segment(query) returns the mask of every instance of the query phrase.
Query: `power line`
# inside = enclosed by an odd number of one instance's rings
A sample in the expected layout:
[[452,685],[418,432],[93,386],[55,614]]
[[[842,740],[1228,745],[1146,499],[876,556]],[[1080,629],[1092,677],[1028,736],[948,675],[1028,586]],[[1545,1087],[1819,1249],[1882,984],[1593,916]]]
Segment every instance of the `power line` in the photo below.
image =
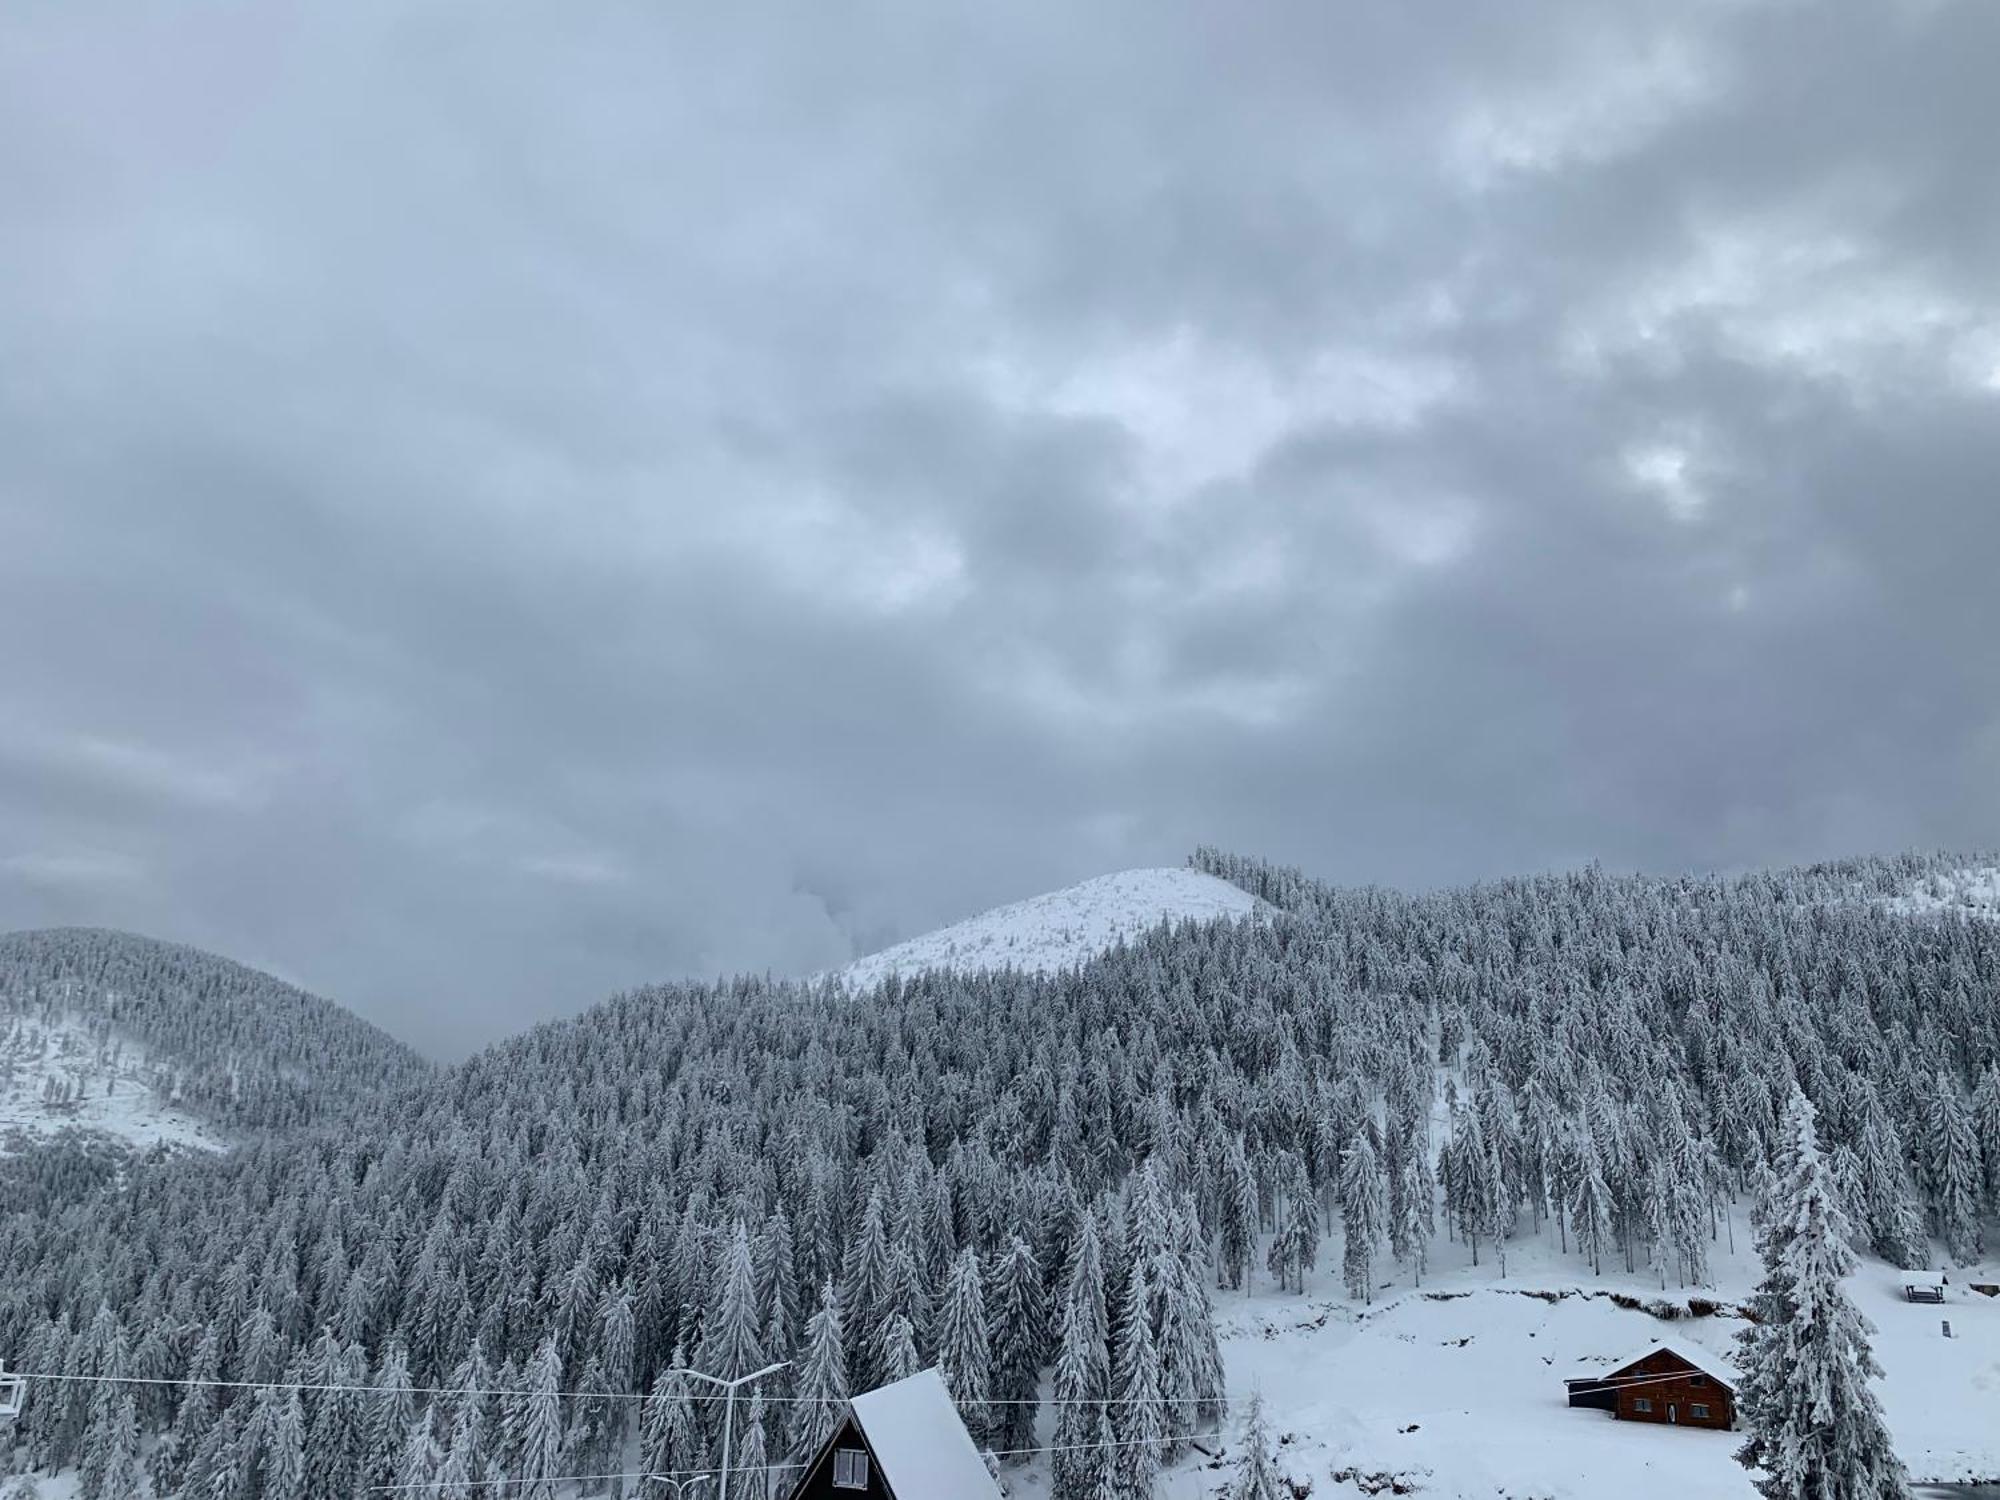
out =
[[[1639,1386],[1688,1381],[1688,1372],[1670,1372],[1670,1373],[1618,1378],[1568,1377],[1565,1381],[1590,1382],[1602,1389],[1623,1389]],[[1725,1390],[1732,1389],[1725,1384],[1720,1384],[1719,1388]]]
[[[39,1373],[6,1369],[6,1377],[37,1381],[250,1390],[269,1389],[319,1394],[342,1393],[383,1396],[422,1395],[445,1398],[468,1397],[492,1398],[546,1396],[595,1400],[646,1401],[650,1393],[565,1390],[550,1392],[529,1388],[500,1388],[449,1386],[385,1386],[369,1384],[230,1380],[72,1373]],[[982,1404],[989,1406],[1129,1405],[1143,1398],[1051,1398],[992,1398]],[[846,1405],[852,1397],[816,1397],[793,1395],[765,1395],[766,1405]],[[728,1399],[721,1393],[683,1392],[679,1398],[692,1402],[716,1402]],[[1183,1404],[1219,1399],[1199,1396],[1162,1396],[1154,1399],[1161,1404]]]
[[[1219,1436],[1217,1432],[1187,1432],[1153,1438],[1056,1445],[1044,1445],[1006,1450],[981,1450],[996,1458],[1018,1457],[1046,1453],[1070,1452],[1169,1444]],[[676,1479],[714,1476],[718,1471],[714,1468],[671,1470],[645,1470],[603,1474],[551,1476],[547,1482],[558,1484],[618,1479]],[[448,1481],[432,1480],[398,1485],[370,1486],[366,1493],[406,1493],[437,1488]],[[797,1462],[733,1468],[731,1472],[738,1475],[783,1473],[805,1468],[806,1464]],[[467,1482],[466,1487],[473,1488],[524,1483],[520,1477]]]

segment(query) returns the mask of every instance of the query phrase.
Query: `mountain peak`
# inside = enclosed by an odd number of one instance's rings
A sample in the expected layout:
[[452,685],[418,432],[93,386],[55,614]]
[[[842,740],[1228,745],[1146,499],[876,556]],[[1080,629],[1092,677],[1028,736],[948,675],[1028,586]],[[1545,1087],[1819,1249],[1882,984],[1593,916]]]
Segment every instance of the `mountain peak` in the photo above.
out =
[[1047,974],[1071,968],[1164,922],[1252,916],[1260,903],[1238,886],[1186,866],[1123,870],[1000,907],[858,959],[828,974],[854,989],[868,989],[893,973],[908,974],[937,969],[965,972],[1005,969]]

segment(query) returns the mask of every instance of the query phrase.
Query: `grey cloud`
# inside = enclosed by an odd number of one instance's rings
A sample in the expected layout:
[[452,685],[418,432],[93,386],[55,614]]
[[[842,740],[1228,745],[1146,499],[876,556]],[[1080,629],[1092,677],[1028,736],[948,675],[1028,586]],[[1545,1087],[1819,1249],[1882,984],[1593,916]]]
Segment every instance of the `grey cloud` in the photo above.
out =
[[0,22],[0,926],[98,921],[203,943],[279,970],[446,1054],[648,978],[746,968],[800,973],[1000,900],[1213,840],[1353,879],[1423,884],[1583,861],[1652,868],[1752,864],[1910,844],[1992,845],[2000,832],[1995,467],[2000,432],[2000,216],[1988,181],[1994,12],[1975,4],[1464,4],[1445,19],[1404,7],[913,7],[886,1],[845,11],[611,8],[558,22],[531,7],[360,5],[118,18],[47,9]]

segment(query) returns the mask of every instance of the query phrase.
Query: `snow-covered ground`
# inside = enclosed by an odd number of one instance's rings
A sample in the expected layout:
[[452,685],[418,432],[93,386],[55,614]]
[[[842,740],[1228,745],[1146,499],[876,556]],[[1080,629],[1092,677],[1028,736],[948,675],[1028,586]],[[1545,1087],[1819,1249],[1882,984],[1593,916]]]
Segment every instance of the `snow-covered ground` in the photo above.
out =
[[[1510,1265],[1505,1283],[1483,1269],[1450,1274],[1422,1293],[1405,1290],[1359,1316],[1344,1297],[1234,1296],[1224,1350],[1233,1390],[1262,1389],[1292,1476],[1313,1482],[1315,1494],[1366,1493],[1365,1483],[1402,1482],[1414,1493],[1440,1497],[1655,1497],[1750,1495],[1748,1475],[1731,1458],[1741,1435],[1623,1423],[1600,1411],[1567,1408],[1564,1379],[1598,1372],[1658,1339],[1728,1358],[1741,1320],[1728,1313],[1666,1321],[1642,1305],[1662,1297],[1685,1308],[1689,1294],[1637,1277],[1590,1278]],[[1885,1373],[1879,1388],[1900,1455],[1918,1479],[1971,1479],[2000,1474],[2000,1302],[1959,1290],[1943,1308],[1906,1303],[1895,1269],[1870,1261],[1852,1278],[1851,1294],[1877,1328],[1874,1349]],[[1748,1268],[1696,1296],[1743,1297],[1752,1285]],[[1221,1477],[1195,1470],[1160,1500],[1209,1493],[1201,1485]],[[1614,1290],[1643,1304],[1623,1308],[1608,1293]],[[1940,1318],[1950,1318],[1955,1338],[1943,1339]]]
[[857,960],[830,975],[857,989],[866,989],[892,974],[944,969],[961,972],[1009,968],[1048,974],[1070,968],[1170,920],[1249,916],[1258,904],[1252,896],[1232,884],[1191,868],[1174,867],[1117,872],[999,908]]
[[1903,895],[1887,899],[1882,903],[1890,910],[1913,915],[1922,915],[1947,910],[1990,919],[2000,919],[2000,866],[1985,865],[1966,868],[1927,877]]
[[100,1041],[77,1016],[59,1014],[47,1019],[16,1015],[6,1019],[0,1032],[0,1152],[15,1151],[71,1127],[101,1132],[143,1147],[163,1142],[204,1150],[223,1150],[227,1141],[213,1128],[161,1098],[152,1085],[147,1055],[141,1047],[123,1040]]
[[[1234,1414],[1222,1442],[1234,1443],[1234,1418],[1252,1390],[1262,1392],[1286,1473],[1316,1496],[1411,1494],[1438,1500],[1590,1500],[1609,1495],[1645,1500],[1753,1495],[1747,1473],[1732,1460],[1742,1434],[1619,1422],[1605,1412],[1567,1407],[1564,1379],[1600,1372],[1658,1340],[1729,1359],[1741,1320],[1733,1311],[1759,1275],[1746,1225],[1738,1219],[1735,1252],[1716,1244],[1713,1287],[1682,1288],[1608,1266],[1602,1279],[1559,1250],[1552,1225],[1546,1240],[1525,1230],[1509,1247],[1508,1276],[1501,1278],[1487,1248],[1474,1269],[1463,1246],[1440,1241],[1420,1290],[1391,1261],[1380,1265],[1375,1304],[1359,1307],[1339,1287],[1339,1233],[1328,1236],[1306,1295],[1278,1291],[1264,1275],[1250,1291],[1214,1293]],[[2000,1277],[2000,1269],[1951,1274],[1954,1286],[1944,1307],[1908,1304],[1896,1269],[1867,1259],[1850,1282],[1851,1295],[1877,1329],[1873,1347],[1885,1373],[1878,1386],[1899,1453],[1917,1479],[1969,1480],[2000,1475],[2000,1302],[1967,1291],[1965,1281]],[[1193,1456],[1162,1479],[1157,1500],[1209,1500],[1234,1472]],[[1647,1308],[1666,1303],[1685,1313],[1691,1299],[1722,1304],[1713,1315],[1662,1319]],[[1046,1478],[1030,1470],[1009,1479],[1016,1497],[1045,1497]],[[1939,1324],[1949,1318],[1955,1337],[1944,1340]]]

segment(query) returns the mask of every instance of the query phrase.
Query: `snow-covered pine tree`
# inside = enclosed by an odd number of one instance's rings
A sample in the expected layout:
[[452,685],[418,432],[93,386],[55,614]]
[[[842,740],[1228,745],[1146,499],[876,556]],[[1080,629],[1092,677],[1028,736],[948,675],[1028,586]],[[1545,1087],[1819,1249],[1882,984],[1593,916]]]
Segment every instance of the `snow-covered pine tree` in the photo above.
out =
[[800,1289],[797,1274],[797,1257],[790,1217],[780,1207],[769,1214],[753,1248],[760,1306],[764,1317],[764,1353],[773,1361],[790,1359],[801,1320]]
[[520,1472],[523,1500],[556,1500],[557,1482],[562,1473],[561,1456],[563,1437],[560,1358],[553,1334],[543,1340],[526,1372],[529,1394]]
[[1585,1130],[1577,1142],[1579,1168],[1569,1209],[1571,1230],[1577,1251],[1589,1260],[1593,1274],[1601,1274],[1603,1254],[1610,1248],[1615,1201],[1604,1176],[1599,1152],[1594,1138]]
[[1163,1409],[1159,1361],[1152,1334],[1147,1264],[1141,1262],[1130,1274],[1119,1327],[1119,1341],[1112,1367],[1113,1429],[1118,1445],[1114,1454],[1121,1500],[1151,1500],[1170,1424],[1187,1420]]
[[[1194,1402],[1194,1423],[1205,1427],[1219,1424],[1226,1412],[1225,1375],[1202,1260],[1203,1244],[1198,1217],[1191,1195],[1182,1194],[1176,1209],[1177,1253],[1156,1268],[1161,1284],[1158,1296],[1161,1316],[1155,1342],[1161,1359],[1163,1396],[1173,1397],[1171,1409],[1178,1412],[1189,1395]],[[1182,1445],[1178,1440],[1165,1450],[1165,1458],[1177,1457]],[[1177,1432],[1186,1431],[1189,1424],[1178,1421],[1172,1425]]]
[[767,1439],[768,1424],[765,1401],[761,1392],[754,1392],[751,1398],[741,1437],[731,1457],[731,1493],[745,1500],[770,1500],[772,1489],[771,1451]]
[[994,1331],[991,1390],[994,1407],[994,1445],[1003,1450],[1022,1449],[1032,1444],[1040,1370],[1046,1361],[1049,1340],[1048,1315],[1041,1270],[1030,1243],[1018,1235],[1012,1235],[993,1275],[990,1324]]
[[273,1397],[262,1416],[263,1431],[261,1444],[264,1493],[272,1497],[298,1495],[303,1488],[305,1459],[304,1452],[305,1426],[299,1391],[293,1386],[277,1391],[268,1387],[264,1393]]
[[1856,1267],[1848,1225],[1831,1189],[1830,1175],[1817,1146],[1812,1107],[1796,1088],[1786,1112],[1786,1170],[1766,1211],[1758,1245],[1767,1270],[1752,1303],[1759,1320],[1739,1336],[1745,1362],[1737,1409],[1748,1436],[1737,1456],[1740,1464],[1763,1473],[1756,1486],[1767,1500],[1908,1500],[1907,1478],[1893,1451],[1870,1377],[1879,1374],[1867,1341],[1872,1329],[1847,1297],[1842,1280]]
[[1415,1084],[1405,1084],[1409,1102],[1391,1109],[1387,1139],[1388,1237],[1394,1259],[1410,1268],[1414,1284],[1419,1285],[1427,1262],[1428,1244],[1434,1232],[1434,1207],[1436,1184],[1429,1160],[1429,1147],[1416,1112]]
[[[890,1252],[885,1309],[899,1316],[910,1331],[911,1345],[920,1368],[933,1347],[933,1329],[934,1313],[913,1232],[897,1240]],[[877,1352],[886,1364],[888,1354],[887,1345],[880,1345]],[[882,1326],[885,1337],[891,1320],[886,1317]]]
[[1123,1484],[1114,1430],[1108,1413],[1099,1408],[1092,1441],[1080,1455],[1089,1472],[1086,1488],[1080,1492],[1079,1500],[1124,1500]]
[[453,1424],[452,1435],[436,1474],[434,1493],[438,1500],[473,1500],[483,1465],[479,1419],[476,1409],[467,1407],[460,1410]]
[[1989,1211],[2000,1216],[2000,1061],[1990,1061],[1984,1071],[1972,1102],[1973,1126],[1979,1145],[1984,1171],[1984,1183]]
[[1343,1226],[1343,1274],[1348,1295],[1372,1303],[1372,1262],[1377,1247],[1385,1236],[1387,1214],[1383,1181],[1377,1157],[1365,1132],[1356,1130],[1342,1154],[1340,1164],[1339,1191]]
[[106,1385],[111,1398],[101,1403],[85,1440],[77,1494],[80,1500],[124,1500],[139,1493],[138,1432],[134,1398]]
[[753,1261],[746,1225],[740,1217],[736,1219],[715,1279],[718,1294],[706,1321],[696,1368],[721,1378],[734,1379],[763,1367],[765,1361],[760,1338],[761,1331]]
[[196,1450],[182,1483],[182,1494],[198,1500],[229,1500],[241,1494],[252,1472],[248,1413],[253,1404],[246,1401],[231,1405],[210,1429]]
[[393,1473],[393,1486],[406,1493],[414,1493],[431,1485],[442,1460],[442,1453],[435,1434],[436,1408],[427,1406],[414,1418],[398,1453]]
[[889,1312],[876,1341],[878,1365],[882,1382],[887,1385],[908,1378],[923,1369],[911,1320],[900,1309]]
[[870,1189],[857,1232],[849,1243],[840,1285],[840,1304],[844,1325],[853,1334],[848,1354],[849,1372],[858,1390],[873,1389],[882,1382],[873,1339],[888,1314],[889,1249],[880,1187]]
[[953,1262],[942,1305],[938,1313],[937,1367],[976,1446],[987,1443],[993,1422],[990,1409],[992,1346],[988,1330],[979,1258],[974,1248],[967,1244]]
[[1978,1260],[1983,1252],[1979,1207],[1984,1184],[1979,1144],[1969,1112],[1957,1087],[1943,1069],[1938,1070],[1922,1099],[1920,1145],[1934,1228],[1955,1259],[1966,1265]]
[[[668,1364],[660,1372],[641,1410],[641,1468],[649,1474],[684,1472],[703,1467],[705,1450],[701,1442],[685,1375],[679,1373],[685,1364],[682,1350],[676,1346]],[[663,1500],[669,1492],[663,1485],[653,1485],[642,1492],[648,1500]]]
[[1283,1287],[1303,1292],[1306,1275],[1317,1265],[1321,1212],[1302,1158],[1288,1151],[1279,1175],[1284,1183],[1284,1200],[1279,1223],[1267,1251],[1267,1267]]
[[[567,1473],[605,1475],[613,1472],[612,1425],[616,1408],[623,1404],[612,1401],[607,1381],[598,1358],[592,1354],[575,1383],[575,1392],[568,1398],[569,1418],[563,1445],[563,1464]],[[597,1480],[582,1481],[581,1495],[588,1496],[602,1492],[603,1484]]]
[[1258,1189],[1240,1133],[1231,1139],[1224,1164],[1219,1206],[1219,1267],[1222,1285],[1232,1289],[1248,1289],[1259,1236]]
[[310,1412],[306,1431],[304,1500],[351,1500],[366,1457],[368,1440],[362,1398],[355,1388],[365,1382],[366,1364],[359,1352],[346,1349],[328,1326],[323,1333],[310,1374],[312,1381],[332,1388],[316,1394],[316,1405]]
[[400,1343],[392,1341],[386,1350],[364,1407],[365,1481],[372,1490],[396,1483],[394,1476],[414,1416],[415,1406],[405,1353]]
[[1859,1201],[1859,1224],[1867,1244],[1877,1255],[1902,1268],[1924,1264],[1928,1253],[1922,1214],[1910,1185],[1910,1171],[1903,1139],[1885,1110],[1876,1091],[1869,1086],[1861,1128],[1854,1145],[1856,1188]]
[[1056,1363],[1053,1392],[1056,1409],[1051,1463],[1054,1491],[1059,1500],[1088,1500],[1098,1474],[1089,1457],[1103,1414],[1103,1402],[1108,1393],[1109,1361],[1106,1345],[1101,1270],[1097,1254],[1094,1228],[1087,1228],[1085,1241],[1072,1264],[1070,1280],[1064,1299],[1060,1351]]
[[801,1461],[815,1453],[840,1423],[850,1393],[839,1294],[830,1279],[822,1284],[819,1306],[807,1323],[802,1367],[797,1384],[797,1398],[791,1422],[793,1457]]
[[204,1325],[187,1365],[188,1386],[175,1416],[172,1430],[150,1459],[150,1472],[155,1490],[163,1495],[179,1487],[186,1466],[217,1419],[216,1381],[220,1375],[221,1347],[213,1325]]
[[1268,1430],[1261,1391],[1253,1391],[1244,1416],[1240,1438],[1240,1453],[1233,1483],[1229,1493],[1230,1500],[1292,1500],[1291,1487],[1282,1480],[1277,1468],[1275,1448]]

